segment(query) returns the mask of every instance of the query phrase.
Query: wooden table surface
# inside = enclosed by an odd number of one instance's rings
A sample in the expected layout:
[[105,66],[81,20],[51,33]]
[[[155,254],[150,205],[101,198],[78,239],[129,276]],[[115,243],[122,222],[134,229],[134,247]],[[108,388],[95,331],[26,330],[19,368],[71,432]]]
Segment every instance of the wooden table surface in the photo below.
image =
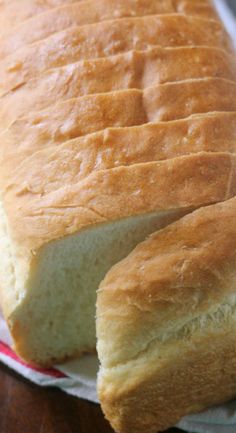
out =
[[[59,390],[50,388],[45,389],[32,384],[11,371],[4,366],[0,364],[0,433],[113,433],[113,431],[104,418],[99,406],[67,395]],[[177,429],[170,429],[167,433],[182,433]]]

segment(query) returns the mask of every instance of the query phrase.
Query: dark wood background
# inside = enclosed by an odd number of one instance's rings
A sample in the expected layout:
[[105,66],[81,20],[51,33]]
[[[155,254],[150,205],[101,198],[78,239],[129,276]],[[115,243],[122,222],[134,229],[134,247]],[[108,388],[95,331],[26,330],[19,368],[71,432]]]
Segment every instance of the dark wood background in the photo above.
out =
[[[51,388],[42,388],[32,384],[17,375],[4,366],[0,364],[0,433],[113,433],[113,431],[104,418],[99,406],[67,395],[59,390]],[[177,429],[170,429],[167,433],[182,433]]]

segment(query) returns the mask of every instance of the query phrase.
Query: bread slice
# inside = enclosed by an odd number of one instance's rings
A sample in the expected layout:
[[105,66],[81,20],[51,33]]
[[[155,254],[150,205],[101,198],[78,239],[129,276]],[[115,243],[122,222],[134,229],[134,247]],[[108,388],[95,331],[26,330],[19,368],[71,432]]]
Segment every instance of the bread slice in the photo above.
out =
[[66,167],[66,180],[68,184],[76,183],[89,175],[94,171],[105,170],[121,166],[129,166],[136,164],[169,159],[180,156],[202,152],[236,152],[236,112],[231,112],[220,113],[216,112],[192,116],[188,118],[166,122],[150,123],[133,127],[107,129],[102,131],[50,146],[36,146],[32,154],[30,147],[20,146],[6,150],[4,163],[2,163],[0,183],[8,190],[13,185],[30,185],[31,190],[37,190],[40,184],[40,189],[53,191],[64,186],[65,180],[61,175],[62,167]]
[[[0,34],[5,36],[9,32],[18,24],[34,16],[49,10],[51,8],[58,7],[65,4],[65,0],[16,0],[0,0]],[[69,4],[80,1],[82,0],[67,0],[66,2]]]
[[136,88],[140,89],[163,83],[181,80],[211,77],[225,78],[235,81],[236,73],[236,64],[233,58],[226,51],[212,47],[184,47],[164,48],[157,47],[141,51],[133,51],[105,58],[81,61],[58,68],[54,68],[31,80],[6,95],[0,106],[0,115],[2,123],[10,123],[18,117],[26,116],[30,111],[41,110],[54,104],[56,100],[64,100],[89,94],[109,92],[123,89]]
[[126,52],[133,49],[142,50],[158,45],[164,47],[203,45],[221,48],[231,51],[232,47],[228,36],[220,22],[178,14],[169,14],[143,17],[118,19],[94,24],[71,28],[53,35],[43,40],[21,49],[3,59],[0,63],[0,96],[15,88],[48,69],[61,66],[81,60],[109,56]]
[[200,209],[153,235],[135,249],[129,256],[110,271],[98,290],[97,313],[97,323],[98,349],[101,365],[98,381],[98,390],[103,410],[115,430],[119,433],[153,433],[164,430],[177,423],[182,416],[205,409],[209,406],[226,401],[236,395],[236,330],[235,314],[236,306],[235,287],[236,231],[235,219],[236,209],[236,197],[229,201]]
[[60,172],[65,181],[62,187],[52,190],[48,182],[44,187],[32,188],[30,184],[13,184],[4,190],[1,223],[2,249],[5,259],[1,264],[1,303],[12,334],[17,352],[26,360],[41,365],[49,365],[95,347],[95,326],[94,322],[96,289],[99,283],[111,266],[129,253],[137,243],[144,239],[147,235],[195,208],[226,199],[235,195],[236,185],[235,156],[225,153],[201,153],[159,162],[134,164],[130,166],[92,172],[89,176],[76,183],[66,183],[67,170]]
[[151,0],[148,1],[144,0],[88,0],[64,5],[59,8],[51,9],[46,13],[38,14],[31,19],[24,22],[1,40],[0,49],[0,57],[2,58],[12,52],[28,44],[38,41],[47,37],[54,33],[64,30],[70,27],[95,23],[117,18],[141,16],[179,12],[202,17],[217,19],[217,15],[214,8],[209,4],[194,3],[189,1],[177,0],[173,2],[170,0],[161,1]]
[[207,0],[194,1],[190,0],[172,0],[172,3],[174,7],[176,12],[181,13],[187,14],[188,15],[204,17],[210,19],[219,19],[219,17],[215,7],[214,6],[214,2]]
[[[97,16],[100,20],[102,16],[101,12],[107,7],[110,8],[110,4],[114,5],[111,1],[100,0],[100,2],[93,0],[88,1],[74,0],[67,0],[65,5],[65,0],[50,0],[46,1],[38,0],[10,0],[2,0],[0,4],[0,34],[5,37],[6,33],[10,33],[17,24],[20,26],[23,21],[22,29],[25,25],[24,21],[31,18],[35,25],[32,29],[37,30],[37,37],[42,37],[42,32],[49,32],[54,31],[63,25],[64,26],[74,23],[74,19],[70,13],[70,7],[74,10],[81,10],[81,20],[90,19],[90,21]],[[196,3],[191,0],[158,0],[157,5],[153,5],[158,13],[177,12],[209,18],[217,19],[217,15],[212,6],[208,1],[202,0]],[[115,4],[118,17],[123,16],[128,8],[127,1],[122,8],[117,1]],[[28,41],[30,37],[25,32],[23,42]],[[46,13],[50,14],[50,25],[46,15]],[[81,9],[77,7],[77,3],[82,3]],[[51,9],[60,7],[60,10],[51,11]],[[61,20],[58,20],[57,11],[61,16]],[[86,2],[91,9],[91,11],[86,8]],[[145,6],[148,7],[146,1],[142,0]],[[98,9],[96,14],[92,11]],[[146,13],[144,8],[143,15]],[[135,8],[136,1],[133,5]],[[80,17],[77,14],[77,19]],[[35,15],[38,18],[35,20]],[[62,17],[65,14],[65,18]]]
[[72,99],[58,104],[42,111],[29,113],[27,117],[16,120],[1,136],[1,140],[6,144],[0,149],[0,161],[3,166],[10,152],[17,155],[19,150],[24,148],[24,153],[28,151],[30,155],[37,149],[44,146],[50,146],[109,127],[117,127],[141,125],[145,123],[180,119],[195,113],[206,113],[210,111],[236,111],[236,82],[218,78],[205,78],[164,84],[142,90],[133,89],[101,94],[90,95]]

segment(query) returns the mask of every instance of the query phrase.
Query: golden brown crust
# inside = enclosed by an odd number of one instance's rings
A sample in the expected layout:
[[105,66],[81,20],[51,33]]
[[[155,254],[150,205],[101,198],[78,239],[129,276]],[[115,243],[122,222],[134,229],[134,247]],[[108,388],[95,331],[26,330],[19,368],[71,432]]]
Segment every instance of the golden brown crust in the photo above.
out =
[[[182,416],[205,408],[233,397],[236,392],[235,379],[236,354],[235,349],[235,320],[233,315],[235,310],[235,286],[236,235],[235,223],[236,198],[231,200],[198,210],[154,234],[136,248],[132,253],[109,272],[102,284],[98,294],[97,312],[98,322],[97,326],[102,368],[99,381],[99,394],[104,411],[115,429],[120,433],[132,431],[149,433],[165,429],[176,423]],[[190,328],[191,321],[197,317],[202,318]],[[190,332],[184,332],[185,322]]]
[[0,67],[1,95],[23,84],[35,75],[43,72],[48,69],[81,60],[114,55],[134,49],[143,50],[153,46],[197,46],[201,45],[222,48],[231,51],[231,44],[229,38],[221,24],[217,21],[182,15],[173,14],[171,15],[160,15],[136,18],[125,18],[72,28],[55,34],[42,41],[23,48],[2,60]]
[[144,97],[143,102],[148,121],[159,121],[183,118],[195,113],[203,113],[213,111],[234,111],[235,105],[233,101],[234,95],[236,91],[236,85],[232,82],[227,80],[214,78],[205,78],[207,79],[191,80],[175,83],[168,83],[155,87],[155,90],[151,88],[147,88],[144,92]]
[[31,111],[41,110],[55,103],[55,100],[64,100],[90,94],[108,92],[124,89],[133,88],[140,89],[167,82],[172,82],[181,80],[211,77],[225,78],[234,81],[236,76],[236,65],[234,59],[226,51],[212,47],[187,47],[165,48],[158,47],[142,51],[131,51],[127,53],[105,58],[83,61],[50,70],[30,81],[24,85],[5,95],[0,108],[0,115],[3,123],[7,124],[12,122],[18,117],[26,115]]
[[[4,36],[8,32],[12,31],[12,28],[30,18],[34,16],[49,10],[51,8],[58,7],[64,4],[66,0],[19,0],[10,0],[0,0],[0,34]],[[82,1],[80,0],[67,0],[67,4]]]
[[66,29],[70,27],[95,23],[107,20],[128,17],[142,16],[160,14],[179,12],[206,18],[217,18],[214,8],[209,4],[198,4],[183,0],[175,0],[175,2],[168,0],[157,1],[153,0],[145,1],[147,0],[92,0],[88,1],[82,1],[63,5],[59,8],[49,9],[47,13],[43,13],[35,16],[20,25],[5,37],[0,44],[0,58],[6,56],[27,44],[35,42],[45,38],[52,34]]
[[187,15],[198,16],[204,17],[210,19],[219,19],[219,17],[213,4],[212,1],[206,0],[195,2],[197,1],[187,0],[172,0],[172,3],[175,9],[175,12],[187,14]]
[[[65,183],[72,184],[82,180],[94,171],[109,169],[121,166],[128,166],[135,164],[163,160],[204,151],[209,152],[227,152],[236,153],[236,113],[224,113],[211,113],[200,115],[194,115],[188,118],[175,121],[151,123],[134,127],[108,129],[46,148],[38,148],[31,156],[28,149],[19,146],[19,152],[10,152],[5,161],[1,170],[1,177],[0,181],[6,190],[10,188],[12,184],[29,185],[32,190],[38,190],[40,181],[41,188],[52,191],[63,187]],[[17,164],[17,171],[13,170]]]
[[22,162],[20,155],[23,149],[24,157],[33,153],[42,147],[55,145],[65,141],[110,127],[119,127],[139,125],[149,122],[155,122],[183,118],[195,113],[206,113],[210,111],[236,111],[236,84],[232,81],[216,78],[205,78],[207,79],[187,80],[182,82],[168,83],[143,90],[133,89],[102,94],[90,95],[72,99],[58,104],[42,111],[30,113],[27,117],[17,120],[2,134],[1,138],[5,144],[1,151],[2,166],[8,160],[9,156],[13,158],[18,157],[18,163]]

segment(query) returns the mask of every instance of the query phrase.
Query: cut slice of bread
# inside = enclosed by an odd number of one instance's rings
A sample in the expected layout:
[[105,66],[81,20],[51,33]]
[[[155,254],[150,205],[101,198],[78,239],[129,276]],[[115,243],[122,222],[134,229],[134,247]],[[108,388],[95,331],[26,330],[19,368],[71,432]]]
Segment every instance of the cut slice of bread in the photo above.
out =
[[184,0],[175,0],[175,3],[171,0],[148,0],[111,0],[89,0],[72,3],[67,3],[59,8],[50,9],[45,13],[38,14],[15,28],[2,39],[0,45],[0,59],[9,54],[9,52],[13,52],[25,45],[44,39],[52,34],[66,29],[71,27],[95,23],[118,18],[142,16],[180,12],[205,18],[217,19],[217,15],[213,6]]
[[210,19],[219,19],[219,16],[214,5],[212,1],[206,0],[200,0],[196,1],[190,0],[172,0],[172,3],[175,9],[175,12],[182,13],[189,15],[203,17]]
[[[5,36],[5,34],[11,32],[14,27],[19,24],[32,17],[49,10],[52,8],[58,7],[65,4],[65,0],[16,0],[0,0],[0,34]],[[66,0],[67,4],[71,4],[82,0]]]
[[98,349],[101,365],[98,381],[98,390],[104,412],[117,433],[154,433],[164,430],[177,423],[182,416],[205,409],[210,405],[218,404],[236,396],[236,323],[235,318],[236,304],[235,287],[236,231],[235,219],[236,209],[236,198],[223,203],[200,209],[153,235],[140,245],[125,259],[110,270],[98,291],[97,312],[97,323]]
[[[108,129],[55,145],[39,147],[31,154],[29,147],[17,146],[17,152],[15,148],[6,150],[5,159],[1,171],[1,183],[7,190],[14,185],[29,185],[32,190],[42,190],[53,191],[65,185],[65,180],[62,176],[62,167],[66,167],[66,182],[70,184],[80,181],[95,171],[111,169],[116,167],[169,159],[180,156],[204,152],[236,152],[236,112],[220,112],[194,115],[188,118],[166,122],[150,123],[133,127]],[[17,165],[17,171],[13,170]]]
[[72,28],[55,34],[43,40],[21,49],[3,59],[0,63],[0,96],[26,82],[37,75],[42,73],[48,69],[61,66],[81,60],[109,56],[126,52],[133,49],[144,50],[154,46],[170,47],[183,46],[212,46],[232,51],[232,45],[226,32],[220,22],[178,14],[169,14],[134,18],[125,18]]
[[[132,89],[100,94],[90,95],[71,99],[57,104],[41,111],[29,113],[27,117],[16,120],[1,134],[1,139],[5,144],[0,150],[0,161],[6,160],[6,155],[18,153],[18,149],[24,148],[24,155],[28,148],[29,155],[41,147],[55,145],[74,138],[102,130],[108,127],[122,127],[140,125],[145,123],[180,119],[195,113],[200,114],[215,111],[236,111],[236,82],[218,78],[204,78],[163,84],[143,90]],[[18,163],[22,162],[19,158]]]
[[46,108],[59,100],[61,101],[90,94],[101,93],[133,88],[140,89],[167,82],[208,77],[217,77],[236,81],[236,64],[227,51],[212,47],[185,47],[163,48],[157,47],[141,51],[132,51],[114,56],[90,60],[85,60],[50,70],[35,78],[5,95],[0,106],[0,117],[3,123],[14,121],[17,117],[26,116],[29,112]]
[[94,322],[96,289],[99,283],[111,266],[130,252],[134,246],[152,232],[164,226],[197,207],[224,200],[235,195],[236,185],[235,156],[225,153],[200,153],[164,161],[139,164],[94,172],[83,180],[70,184],[65,181],[64,186],[53,191],[47,183],[44,188],[33,188],[28,184],[13,184],[4,190],[3,201],[1,237],[6,262],[1,264],[1,295],[4,312],[14,339],[15,349],[24,359],[37,364],[48,365],[87,350],[93,350],[95,346],[95,326]]

